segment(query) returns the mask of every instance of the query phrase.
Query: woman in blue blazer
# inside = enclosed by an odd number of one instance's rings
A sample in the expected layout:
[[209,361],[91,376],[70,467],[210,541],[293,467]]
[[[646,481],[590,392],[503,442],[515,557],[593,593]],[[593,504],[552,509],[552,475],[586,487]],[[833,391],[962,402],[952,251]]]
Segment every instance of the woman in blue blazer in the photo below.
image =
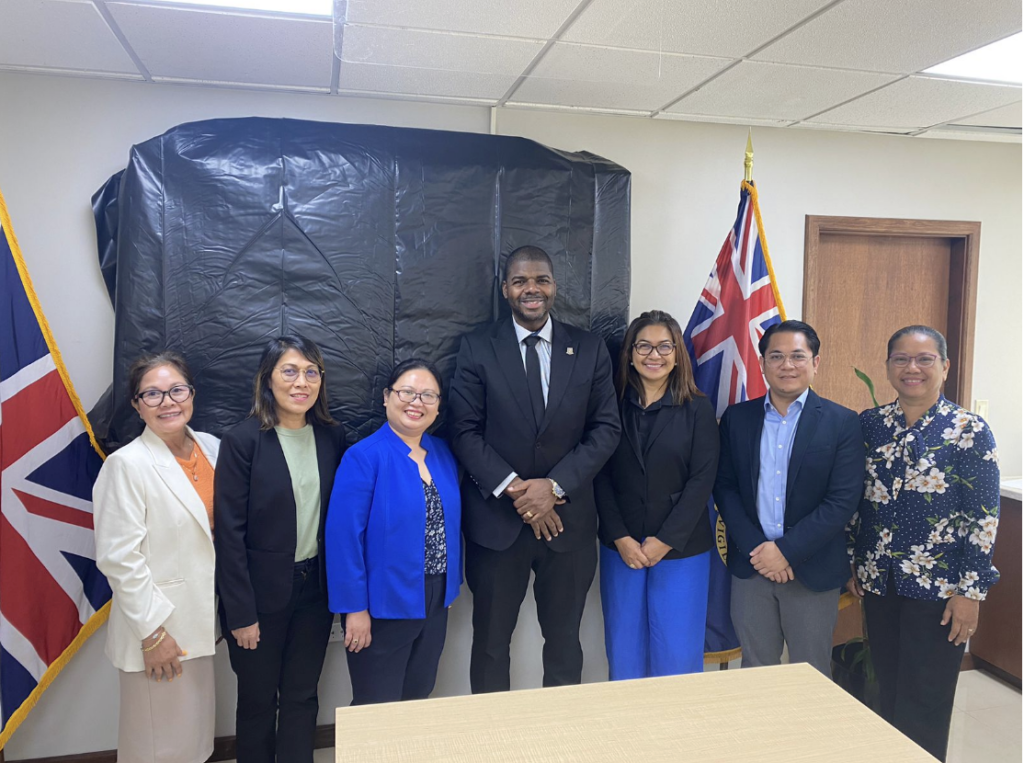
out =
[[355,705],[426,698],[433,689],[447,627],[447,609],[458,595],[462,580],[460,533],[461,510],[456,461],[445,443],[425,432],[437,419],[441,399],[439,374],[429,362],[414,359],[401,362],[392,372],[383,393],[388,423],[347,451],[339,467],[329,505],[326,534],[328,589],[330,610],[345,614],[345,643]]

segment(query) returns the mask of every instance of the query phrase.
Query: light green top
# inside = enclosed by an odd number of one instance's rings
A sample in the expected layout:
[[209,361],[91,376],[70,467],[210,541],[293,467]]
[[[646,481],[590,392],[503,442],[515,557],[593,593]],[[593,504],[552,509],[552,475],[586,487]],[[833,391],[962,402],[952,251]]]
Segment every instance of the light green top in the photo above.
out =
[[279,426],[275,427],[287,464],[292,484],[296,510],[296,542],[295,561],[299,562],[316,556],[318,552],[317,536],[319,528],[321,489],[313,427],[308,424],[300,429],[288,429]]

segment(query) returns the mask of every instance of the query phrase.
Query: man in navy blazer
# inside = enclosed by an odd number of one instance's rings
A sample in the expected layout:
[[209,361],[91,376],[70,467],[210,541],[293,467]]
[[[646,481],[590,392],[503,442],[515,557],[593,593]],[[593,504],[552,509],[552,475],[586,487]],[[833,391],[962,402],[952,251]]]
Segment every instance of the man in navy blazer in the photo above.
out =
[[597,568],[597,515],[592,481],[618,445],[620,426],[608,351],[600,337],[552,319],[549,314],[556,291],[551,260],[543,250],[530,246],[514,250],[507,259],[502,287],[513,317],[487,326],[463,339],[450,395],[451,447],[468,474],[462,485],[463,528],[466,539],[466,578],[474,597],[473,630],[470,678],[473,693],[510,689],[510,643],[532,572],[536,573],[534,591],[543,638],[544,686],[581,683],[583,656],[578,634],[586,597]]
[[864,484],[865,454],[857,413],[818,396],[810,387],[820,362],[818,336],[812,327],[800,321],[786,321],[768,328],[759,343],[762,370],[769,388],[769,395],[728,407],[720,422],[721,452],[714,496],[726,527],[728,543],[727,563],[732,575],[731,617],[743,651],[743,667],[779,664],[785,641],[791,662],[807,662],[829,676],[832,636],[836,621],[840,589],[849,577],[844,528],[857,509]]

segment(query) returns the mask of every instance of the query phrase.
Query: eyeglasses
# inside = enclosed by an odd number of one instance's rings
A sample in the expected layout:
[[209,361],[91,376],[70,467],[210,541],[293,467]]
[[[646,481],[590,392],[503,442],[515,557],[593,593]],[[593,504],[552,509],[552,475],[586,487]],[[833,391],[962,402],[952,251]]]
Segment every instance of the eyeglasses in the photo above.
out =
[[915,362],[918,368],[930,368],[939,360],[939,356],[931,353],[922,353],[915,356],[911,356],[903,353],[892,354],[887,361],[894,366],[900,368],[907,367],[911,361]]
[[316,368],[307,368],[304,372],[300,372],[299,369],[289,366],[278,369],[282,378],[287,382],[291,383],[296,381],[301,373],[309,384],[319,384],[325,373]]
[[767,364],[772,367],[779,367],[783,365],[788,361],[793,367],[799,368],[804,366],[811,360],[811,356],[803,353],[795,353],[788,355],[776,352],[773,352],[764,357]]
[[138,401],[140,400],[148,407],[154,408],[161,406],[166,396],[171,398],[171,400],[178,403],[182,403],[191,398],[194,393],[194,388],[190,385],[176,385],[166,391],[151,389],[145,390],[135,395],[134,400]]
[[440,399],[440,395],[432,391],[415,392],[414,390],[406,388],[396,389],[387,387],[387,391],[395,393],[401,401],[408,404],[413,402],[418,398],[425,406],[433,406],[438,404]]
[[647,342],[638,342],[633,344],[633,348],[638,355],[645,357],[650,355],[655,350],[659,356],[666,356],[671,355],[675,350],[676,346],[674,343],[666,342],[659,343],[658,345],[653,345]]

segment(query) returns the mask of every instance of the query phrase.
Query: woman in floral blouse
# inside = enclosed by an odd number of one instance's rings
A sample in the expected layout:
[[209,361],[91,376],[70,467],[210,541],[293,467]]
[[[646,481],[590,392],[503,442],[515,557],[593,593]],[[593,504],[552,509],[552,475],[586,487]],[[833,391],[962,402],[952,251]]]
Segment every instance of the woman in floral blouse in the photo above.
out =
[[950,367],[945,338],[934,328],[913,325],[897,331],[888,342],[887,378],[899,396],[895,402],[860,414],[868,453],[864,500],[850,527],[853,574],[847,588],[862,597],[872,658],[880,686],[883,717],[940,760],[945,759],[955,689],[966,641],[977,629],[979,605],[999,576],[991,561],[998,522],[999,490],[998,458],[992,432],[982,418],[942,397],[941,388]]

